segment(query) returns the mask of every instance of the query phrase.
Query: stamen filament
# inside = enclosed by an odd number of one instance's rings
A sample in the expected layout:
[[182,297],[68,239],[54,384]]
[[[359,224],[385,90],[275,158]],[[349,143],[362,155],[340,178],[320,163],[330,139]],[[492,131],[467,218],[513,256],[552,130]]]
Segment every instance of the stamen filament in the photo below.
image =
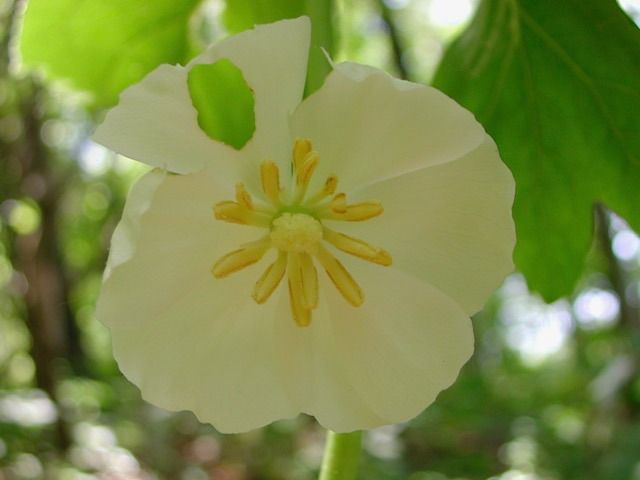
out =
[[316,256],[331,280],[343,297],[352,305],[356,307],[362,305],[364,298],[363,292],[360,287],[340,261],[335,258],[332,254],[322,247],[320,247]]
[[280,283],[285,273],[287,265],[287,254],[279,250],[277,259],[268,267],[257,282],[256,282],[252,296],[256,303],[261,304],[266,302],[270,297]]
[[217,278],[221,278],[225,277],[259,261],[271,246],[267,236],[262,239],[247,244],[241,248],[225,255],[214,264],[211,270],[212,274]]
[[216,204],[213,209],[215,219],[222,220],[231,223],[245,225],[250,225],[264,227],[268,227],[271,222],[271,216],[264,212],[257,211],[248,209],[245,205],[232,201],[224,201]]
[[392,259],[390,254],[383,249],[371,245],[364,241],[335,231],[325,226],[323,228],[323,238],[337,248],[347,253],[379,265],[388,266],[392,264]]
[[294,320],[298,326],[308,326],[311,321],[311,309],[306,306],[304,283],[300,266],[299,255],[295,253],[288,253],[288,267],[287,267],[290,304],[292,313]]

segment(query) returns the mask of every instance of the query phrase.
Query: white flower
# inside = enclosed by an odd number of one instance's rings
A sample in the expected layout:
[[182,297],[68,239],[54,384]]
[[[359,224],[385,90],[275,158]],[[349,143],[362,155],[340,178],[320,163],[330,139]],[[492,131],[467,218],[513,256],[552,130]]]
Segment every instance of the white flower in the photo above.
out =
[[[500,160],[496,147],[470,113],[435,89],[398,80],[374,68],[348,63],[336,65],[321,89],[301,102],[305,78],[310,26],[307,18],[300,18],[257,27],[216,44],[186,67],[163,65],[126,91],[96,133],[95,139],[117,152],[160,168],[148,173],[133,187],[114,237],[97,310],[97,317],[111,329],[116,359],[124,373],[151,403],[173,410],[189,409],[224,432],[246,431],[303,412],[315,416],[323,426],[339,432],[404,421],[418,414],[452,383],[474,348],[470,317],[512,268],[514,229],[510,210],[514,192],[513,178]],[[256,131],[241,151],[210,139],[199,129],[186,82],[191,66],[227,58],[240,69],[255,95]]]

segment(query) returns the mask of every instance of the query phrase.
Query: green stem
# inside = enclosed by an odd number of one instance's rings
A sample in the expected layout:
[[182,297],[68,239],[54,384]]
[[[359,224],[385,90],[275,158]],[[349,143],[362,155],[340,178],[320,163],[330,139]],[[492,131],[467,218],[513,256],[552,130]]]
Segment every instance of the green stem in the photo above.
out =
[[356,478],[360,454],[362,432],[358,431],[350,433],[336,433],[328,430],[323,460],[319,480],[352,480]]
[[323,85],[325,78],[330,72],[333,69],[322,50],[323,49],[330,55],[334,55],[335,45],[335,34],[334,30],[335,4],[334,0],[306,0],[305,5],[305,12],[312,20],[311,43],[304,96],[305,98]]

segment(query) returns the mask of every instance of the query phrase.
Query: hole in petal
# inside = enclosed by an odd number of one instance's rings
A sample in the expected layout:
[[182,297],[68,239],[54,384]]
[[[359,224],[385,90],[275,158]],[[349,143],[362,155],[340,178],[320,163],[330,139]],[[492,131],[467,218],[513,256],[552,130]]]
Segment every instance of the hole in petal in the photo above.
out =
[[211,138],[227,144],[239,150],[249,141],[255,130],[255,102],[253,94],[240,69],[227,59],[223,59],[211,64],[203,64],[194,66],[188,74],[188,86],[192,102],[198,113],[198,122],[203,131]]

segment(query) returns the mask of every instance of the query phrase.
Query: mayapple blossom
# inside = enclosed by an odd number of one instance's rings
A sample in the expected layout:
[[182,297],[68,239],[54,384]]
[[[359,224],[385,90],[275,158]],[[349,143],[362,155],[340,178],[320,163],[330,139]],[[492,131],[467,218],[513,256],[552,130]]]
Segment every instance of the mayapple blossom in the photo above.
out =
[[[119,105],[109,112],[94,138],[114,151],[158,168],[144,175],[132,188],[120,223],[115,232],[97,308],[97,318],[110,328],[118,366],[150,402],[171,410],[187,409],[224,432],[244,431],[304,412],[314,416],[327,428],[340,432],[404,421],[418,414],[452,383],[474,348],[470,317],[511,270],[514,229],[511,212],[515,184],[491,140],[470,113],[433,88],[395,79],[379,70],[351,63],[336,64],[321,89],[302,101],[310,33],[309,20],[305,17],[256,27],[216,44],[186,66],[161,66],[122,94]],[[210,138],[200,128],[187,83],[190,69],[225,59],[240,69],[255,98],[255,133],[241,149]]]

